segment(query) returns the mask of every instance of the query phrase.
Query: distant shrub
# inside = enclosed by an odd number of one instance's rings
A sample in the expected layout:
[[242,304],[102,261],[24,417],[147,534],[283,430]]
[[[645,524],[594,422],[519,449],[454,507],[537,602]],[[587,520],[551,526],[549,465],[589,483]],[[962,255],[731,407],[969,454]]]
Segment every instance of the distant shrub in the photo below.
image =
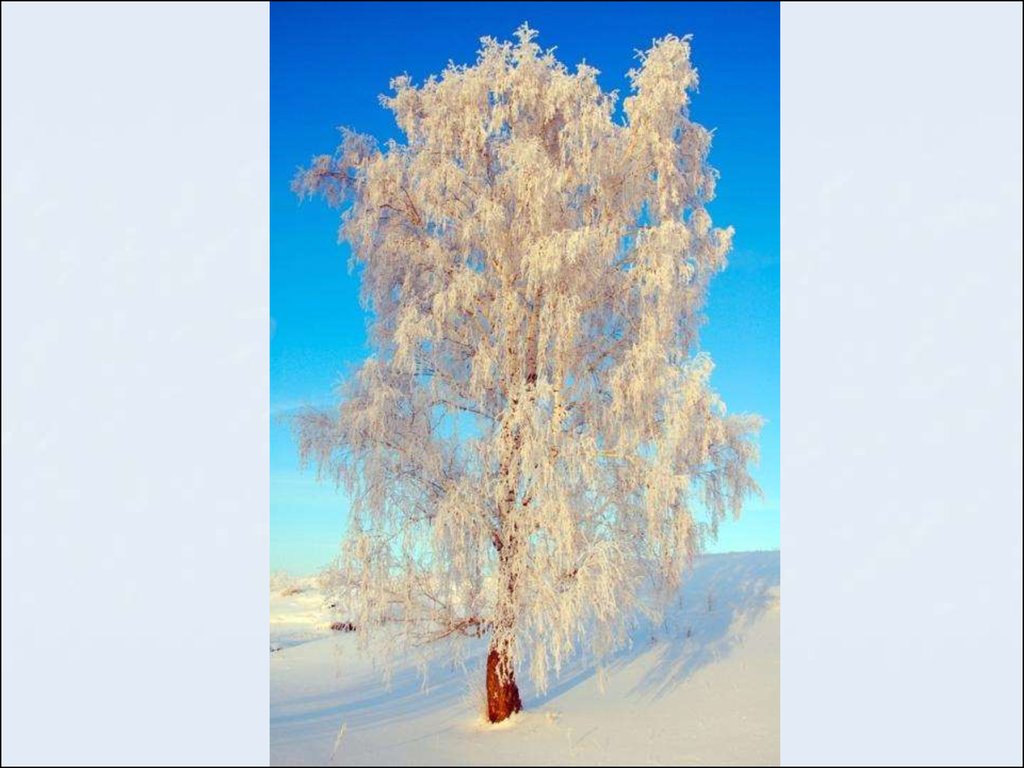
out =
[[346,621],[335,621],[330,626],[331,631],[346,632],[352,632],[356,631],[356,626],[354,623]]
[[276,571],[271,574],[270,585],[271,592],[284,596],[289,596],[298,594],[304,591],[304,587],[299,583],[291,575],[284,571]]

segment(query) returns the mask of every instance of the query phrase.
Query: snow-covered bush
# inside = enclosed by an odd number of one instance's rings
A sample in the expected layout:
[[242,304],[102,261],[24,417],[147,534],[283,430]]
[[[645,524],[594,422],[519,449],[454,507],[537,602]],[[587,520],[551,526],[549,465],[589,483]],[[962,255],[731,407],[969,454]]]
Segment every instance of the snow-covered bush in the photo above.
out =
[[280,570],[272,573],[270,580],[270,588],[271,592],[283,596],[288,596],[298,594],[304,591],[304,586],[297,580],[287,572]]

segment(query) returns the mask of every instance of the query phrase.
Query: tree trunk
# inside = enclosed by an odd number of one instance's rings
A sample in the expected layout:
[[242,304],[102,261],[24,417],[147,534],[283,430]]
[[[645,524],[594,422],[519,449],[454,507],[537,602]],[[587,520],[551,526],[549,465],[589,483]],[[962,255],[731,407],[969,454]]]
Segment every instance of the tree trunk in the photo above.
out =
[[494,540],[498,555],[498,576],[506,586],[496,608],[494,632],[486,664],[486,685],[488,718],[491,723],[497,723],[522,710],[522,704],[514,676],[511,647],[516,621],[516,571],[520,543],[515,518],[523,437],[516,420],[517,412],[521,406],[517,389],[521,373],[525,373],[526,407],[533,408],[536,402],[536,387],[538,376],[538,327],[542,292],[538,291],[528,322],[524,352],[520,359],[514,336],[510,336],[507,351],[510,360],[515,361],[506,390],[510,402],[502,419],[501,435],[502,451],[499,472],[503,493],[498,506],[499,531]]
[[488,718],[491,723],[497,723],[522,710],[522,705],[511,662],[507,652],[493,646],[489,650],[486,669],[486,681]]

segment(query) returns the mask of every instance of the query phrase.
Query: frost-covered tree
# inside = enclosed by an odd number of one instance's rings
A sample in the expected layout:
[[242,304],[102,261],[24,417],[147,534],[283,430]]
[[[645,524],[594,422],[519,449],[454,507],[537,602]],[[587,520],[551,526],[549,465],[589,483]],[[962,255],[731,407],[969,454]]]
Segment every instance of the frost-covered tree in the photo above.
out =
[[489,637],[486,677],[489,719],[498,722],[521,707],[514,671],[526,668],[540,689],[580,645],[599,655],[615,648],[651,595],[672,593],[690,561],[728,513],[739,514],[744,497],[757,489],[747,469],[756,456],[757,416],[731,415],[708,384],[713,362],[696,345],[709,279],[725,265],[733,230],[714,228],[705,206],[713,197],[717,173],[706,163],[712,134],[688,118],[688,93],[698,84],[687,38],[664,37],[639,57],[621,119],[615,117],[616,94],[603,92],[590,65],[570,71],[535,43],[536,32],[524,24],[512,43],[485,38],[474,66],[453,65],[416,87],[407,75],[395,78],[382,104],[393,112],[406,140],[379,147],[372,138],[345,130],[336,154],[316,157],[293,182],[299,195],[320,194],[343,210],[341,231],[361,275],[373,354],[344,382],[337,411],[306,411],[296,422],[302,456],[348,488],[352,517],[334,575],[361,633],[377,631],[408,646],[467,635]]

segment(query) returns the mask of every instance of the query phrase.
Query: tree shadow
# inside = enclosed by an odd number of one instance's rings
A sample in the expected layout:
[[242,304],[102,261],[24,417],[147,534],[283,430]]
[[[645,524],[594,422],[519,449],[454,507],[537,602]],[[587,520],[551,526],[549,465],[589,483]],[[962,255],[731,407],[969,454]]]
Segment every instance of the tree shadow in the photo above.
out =
[[[778,601],[779,552],[712,555],[702,559],[686,577],[685,584],[661,623],[641,622],[630,632],[628,644],[605,661],[602,667],[612,674],[648,655],[645,670],[629,694],[659,699],[687,681],[697,671],[726,657],[743,638],[744,630]],[[465,667],[455,668],[437,662],[431,663],[426,687],[420,669],[410,664],[398,664],[389,686],[384,685],[378,671],[365,669],[355,673],[341,665],[337,671],[350,677],[342,688],[271,703],[272,743],[281,748],[313,738],[332,744],[342,722],[350,733],[373,727],[388,726],[429,711],[438,711],[459,700],[467,701],[467,712],[472,709],[473,694],[483,683],[483,662],[487,641],[480,640],[468,649]],[[562,676],[541,695],[524,679],[520,683],[526,710],[536,710],[596,676],[601,667],[596,660],[579,654],[564,670]]]
[[[637,695],[661,698],[689,679],[695,672],[728,656],[743,639],[744,630],[778,602],[779,572],[779,552],[774,552],[714,554],[703,558],[687,576],[680,593],[666,611],[664,621],[656,625],[649,621],[640,621],[630,634],[628,644],[603,662],[608,673],[622,669],[653,650],[656,660],[630,692]],[[595,676],[601,666],[595,660],[579,657],[568,668],[567,673],[543,694],[536,693],[527,700],[527,707],[534,708],[546,704]]]
[[466,676],[462,671],[437,664],[430,667],[426,685],[420,668],[409,665],[398,668],[388,683],[383,680],[379,670],[361,671],[343,687],[310,695],[291,698],[283,704],[271,703],[270,727],[272,735],[271,742],[279,747],[316,740],[332,744],[343,724],[347,733],[400,723],[425,711],[441,709],[467,695]]
[[695,672],[728,656],[743,640],[744,632],[767,610],[777,604],[779,581],[779,554],[774,552],[738,555],[724,554],[709,558],[691,574],[680,595],[681,605],[679,610],[670,612],[670,617],[659,633],[657,661],[634,688],[634,692],[660,698],[690,678]]

